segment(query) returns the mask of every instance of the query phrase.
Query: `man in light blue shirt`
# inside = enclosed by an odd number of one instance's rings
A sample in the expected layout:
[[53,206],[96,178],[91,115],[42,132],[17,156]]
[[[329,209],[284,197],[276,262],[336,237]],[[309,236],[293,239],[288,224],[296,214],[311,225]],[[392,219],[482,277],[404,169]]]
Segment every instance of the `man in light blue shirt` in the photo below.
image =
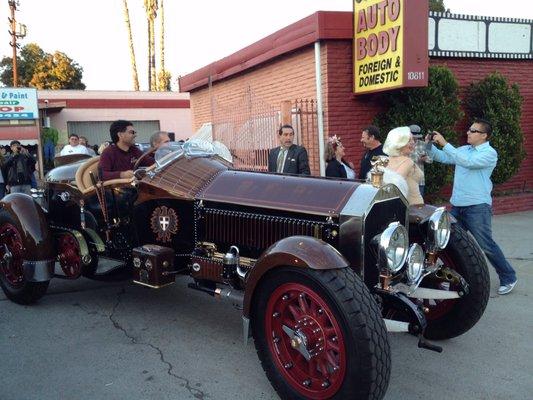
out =
[[[490,146],[489,141],[492,131],[490,122],[480,119],[476,119],[467,132],[467,145],[456,148],[447,142],[440,133],[434,131],[433,142],[443,147],[440,151],[433,145],[428,153],[435,161],[455,165],[455,170],[452,195],[450,201],[452,205],[451,213],[462,227],[470,231],[477,241],[499,276],[500,284],[498,291],[500,295],[509,294],[517,283],[516,272],[506,259],[497,243],[493,240],[491,223],[492,215],[492,200],[491,196],[492,184],[490,177],[496,165],[498,157],[496,150]],[[430,141],[428,135],[425,141]]]

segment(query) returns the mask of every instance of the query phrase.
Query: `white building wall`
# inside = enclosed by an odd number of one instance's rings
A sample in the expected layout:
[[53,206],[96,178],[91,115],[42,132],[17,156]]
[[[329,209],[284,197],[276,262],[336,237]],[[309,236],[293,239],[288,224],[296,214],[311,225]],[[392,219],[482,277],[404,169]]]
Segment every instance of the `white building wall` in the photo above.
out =
[[175,133],[176,140],[188,138],[192,134],[191,117],[190,109],[156,109],[64,109],[60,113],[50,114],[50,120],[51,126],[63,132],[67,132],[67,121],[111,121],[119,119],[132,120],[160,120],[160,129]]
[[[160,129],[175,133],[176,140],[185,139],[192,135],[192,122],[190,108],[64,108],[60,111],[55,110],[46,111],[46,107],[40,111],[50,118],[50,126],[56,128],[62,133],[60,143],[66,143],[68,122],[95,121],[110,121],[121,119],[136,121],[146,120],[151,121],[158,120],[160,124]],[[41,104],[46,100],[51,105],[66,100],[102,100],[147,101],[147,105],[152,101],[189,100],[189,93],[133,91],[94,91],[72,90],[38,90],[38,99]]]

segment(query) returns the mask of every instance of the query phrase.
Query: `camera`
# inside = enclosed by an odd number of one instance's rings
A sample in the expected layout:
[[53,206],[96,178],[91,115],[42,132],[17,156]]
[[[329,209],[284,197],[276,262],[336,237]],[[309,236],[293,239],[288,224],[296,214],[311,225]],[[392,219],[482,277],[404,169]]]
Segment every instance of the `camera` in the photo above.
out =
[[427,133],[429,137],[429,140],[432,141],[433,141],[435,134],[436,133],[432,130],[428,130],[428,133]]

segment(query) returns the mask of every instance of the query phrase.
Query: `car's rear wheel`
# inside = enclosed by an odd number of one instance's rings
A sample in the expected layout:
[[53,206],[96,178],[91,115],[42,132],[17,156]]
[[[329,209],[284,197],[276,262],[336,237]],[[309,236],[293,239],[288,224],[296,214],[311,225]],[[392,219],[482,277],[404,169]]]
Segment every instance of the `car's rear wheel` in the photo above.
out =
[[[438,256],[444,264],[444,271],[448,269],[459,274],[468,284],[468,294],[458,299],[425,301],[424,305],[427,310],[426,318],[428,323],[425,333],[426,338],[436,340],[449,339],[460,335],[466,332],[476,324],[483,314],[489,299],[490,289],[490,282],[488,270],[484,255],[474,238],[455,223],[452,229],[450,240],[446,248]],[[427,277],[428,282],[423,282],[423,286],[431,286],[443,290],[461,291],[461,287],[451,273],[448,279],[430,279],[431,275]]]
[[321,271],[299,268],[283,268],[269,272],[257,289],[254,298],[252,327],[257,351],[263,367],[269,379],[282,399],[381,399],[387,389],[390,373],[390,352],[387,334],[377,305],[364,284],[351,269]]
[[82,263],[79,244],[75,236],[69,232],[64,232],[56,236],[56,249],[57,251],[59,264],[66,278],[71,279],[75,279],[79,278],[82,272]]
[[49,282],[29,282],[24,278],[23,263],[24,246],[21,233],[18,228],[16,222],[6,211],[2,210],[0,213],[0,285],[6,296],[11,300],[16,303],[25,305],[33,303],[42,297],[46,292]]

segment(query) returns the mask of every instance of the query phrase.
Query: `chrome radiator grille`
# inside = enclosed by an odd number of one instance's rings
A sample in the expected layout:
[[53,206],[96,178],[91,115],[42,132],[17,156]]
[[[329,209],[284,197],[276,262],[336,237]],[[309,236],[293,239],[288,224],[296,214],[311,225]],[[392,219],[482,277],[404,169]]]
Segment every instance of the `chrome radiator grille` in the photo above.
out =
[[237,243],[241,246],[245,246],[252,249],[265,249],[279,240],[289,236],[300,235],[310,236],[322,239],[325,234],[325,228],[332,225],[324,222],[304,220],[304,219],[275,216],[269,216],[247,212],[213,209],[207,208],[202,210],[204,224],[203,240],[215,243],[233,244]]

